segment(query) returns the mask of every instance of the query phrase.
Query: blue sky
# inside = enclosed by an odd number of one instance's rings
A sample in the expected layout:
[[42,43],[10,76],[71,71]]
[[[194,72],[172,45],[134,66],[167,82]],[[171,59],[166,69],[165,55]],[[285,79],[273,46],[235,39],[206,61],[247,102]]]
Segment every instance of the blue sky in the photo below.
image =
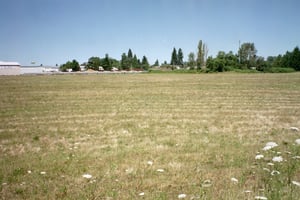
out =
[[16,61],[24,65],[29,65],[31,61],[36,61],[37,64],[52,65],[64,63],[69,60],[76,59],[81,63],[87,61],[90,56],[104,57],[107,52],[113,58],[120,59],[123,52],[127,53],[129,48],[140,58],[145,54],[152,65],[157,58],[161,63],[165,60],[169,63],[173,47],[182,48],[184,55],[184,60],[187,60],[188,53],[197,51],[197,45],[200,39],[207,44],[209,50],[208,55],[216,56],[219,50],[227,52],[232,50],[235,54],[238,50],[239,41],[244,42],[254,42],[260,56],[284,54],[287,50],[291,51],[295,47],[300,45],[300,0],[294,0],[152,0],[0,0],[0,61]]

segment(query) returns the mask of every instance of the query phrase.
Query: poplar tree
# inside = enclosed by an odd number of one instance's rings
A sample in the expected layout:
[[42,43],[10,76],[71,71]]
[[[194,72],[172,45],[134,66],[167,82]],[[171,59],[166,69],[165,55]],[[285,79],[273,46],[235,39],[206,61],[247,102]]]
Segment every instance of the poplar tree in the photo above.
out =
[[240,48],[238,52],[239,57],[240,59],[240,63],[246,65],[248,68],[256,66],[255,65],[255,60],[257,51],[255,47],[254,43],[249,43],[243,43]]
[[197,57],[196,61],[197,67],[198,70],[202,68],[204,66],[205,66],[208,52],[208,48],[206,44],[201,41],[203,40],[200,40],[198,44],[198,48]]
[[191,68],[189,69],[194,69],[195,65],[196,67],[195,55],[192,51],[190,54],[189,52],[188,59],[188,66]]
[[198,50],[196,64],[197,62],[197,69],[201,69],[202,65],[203,67],[204,61],[204,50],[203,45],[204,45],[201,39],[198,44]]
[[179,48],[177,58],[177,65],[180,65],[182,68],[183,64],[183,56],[184,58],[183,53],[181,48]]

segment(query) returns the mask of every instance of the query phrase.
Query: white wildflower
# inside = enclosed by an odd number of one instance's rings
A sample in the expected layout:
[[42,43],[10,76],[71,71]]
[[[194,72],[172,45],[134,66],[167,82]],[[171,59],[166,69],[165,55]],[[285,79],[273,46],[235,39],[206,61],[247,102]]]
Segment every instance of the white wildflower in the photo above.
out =
[[92,178],[92,175],[88,174],[83,174],[82,177],[88,179]]
[[146,193],[143,192],[139,193],[139,196],[144,196],[145,194]]
[[253,191],[250,190],[246,190],[243,192],[247,193],[251,193]]
[[299,132],[299,128],[295,127],[290,127],[290,130]]
[[148,161],[147,164],[151,166],[153,165],[153,161]]
[[186,198],[186,194],[179,194],[178,197],[180,199]]
[[42,175],[45,175],[47,173],[43,171],[39,173]]
[[300,145],[300,139],[296,139],[295,142],[297,145]]
[[269,142],[265,145],[267,146],[271,146],[273,149],[273,147],[277,147],[279,145],[275,142]]
[[262,150],[266,151],[272,149],[272,147],[270,146],[265,146]]
[[274,163],[267,163],[268,166],[274,166]]
[[300,187],[300,182],[294,181],[292,181],[293,184]]
[[257,160],[264,158],[264,155],[260,154],[258,155],[256,155],[255,158]]
[[278,144],[274,142],[268,142],[263,149],[265,151],[266,151],[278,146]]
[[271,173],[272,177],[274,175],[279,175],[281,173],[279,171],[275,170],[274,169]]
[[255,199],[260,200],[267,200],[267,197],[261,196],[255,196]]
[[164,172],[164,169],[158,169],[155,171],[160,172],[162,172],[160,173]]
[[27,173],[30,174],[33,172],[30,170],[28,170]]
[[291,157],[294,159],[300,159],[300,156],[293,156],[295,157]]
[[236,184],[238,183],[238,179],[237,179],[233,177],[232,176],[231,181]]
[[274,157],[273,157],[272,161],[275,162],[282,162],[283,160],[282,156],[276,156]]
[[270,172],[270,169],[266,168],[263,168],[264,171]]

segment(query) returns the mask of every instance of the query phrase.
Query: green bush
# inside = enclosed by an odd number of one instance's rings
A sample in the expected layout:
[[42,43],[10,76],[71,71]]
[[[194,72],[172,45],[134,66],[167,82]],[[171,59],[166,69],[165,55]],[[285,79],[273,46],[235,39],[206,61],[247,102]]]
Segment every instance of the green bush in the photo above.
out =
[[288,73],[295,72],[295,69],[291,68],[275,67],[277,68],[273,67],[275,68],[269,68],[265,70],[264,71],[264,72],[275,73]]

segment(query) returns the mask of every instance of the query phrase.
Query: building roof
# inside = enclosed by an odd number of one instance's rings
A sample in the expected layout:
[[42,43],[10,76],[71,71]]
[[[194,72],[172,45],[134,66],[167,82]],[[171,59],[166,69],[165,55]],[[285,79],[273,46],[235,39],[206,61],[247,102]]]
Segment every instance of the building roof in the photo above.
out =
[[0,66],[19,66],[21,65],[17,62],[8,62],[0,61]]

